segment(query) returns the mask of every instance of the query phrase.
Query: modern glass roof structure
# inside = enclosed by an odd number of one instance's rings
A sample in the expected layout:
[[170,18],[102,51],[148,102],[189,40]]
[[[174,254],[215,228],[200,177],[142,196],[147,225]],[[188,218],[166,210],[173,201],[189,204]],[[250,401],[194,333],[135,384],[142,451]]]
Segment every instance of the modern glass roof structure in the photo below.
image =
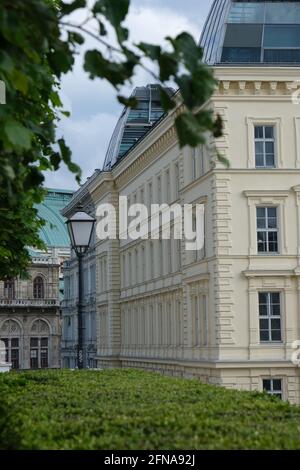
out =
[[214,0],[212,7],[203,31],[200,43],[204,50],[204,61],[211,65],[263,65],[292,66],[300,64],[300,0],[288,1],[284,0],[272,1],[266,1],[258,0],[254,1],[232,0]]
[[[104,171],[108,171],[135,145],[153,126],[164,114],[160,98],[160,86],[155,84],[151,84],[144,87],[136,87],[131,96],[135,98],[138,102],[138,106],[134,109],[125,107],[118,121],[111,138],[106,155],[103,168]],[[166,90],[171,96],[174,92],[174,89],[168,88]]]
[[74,191],[54,189],[48,189],[44,201],[40,204],[36,206],[39,216],[47,222],[41,229],[40,234],[41,238],[48,247],[69,247],[70,242],[65,222],[65,218],[61,215],[60,211],[69,203]]

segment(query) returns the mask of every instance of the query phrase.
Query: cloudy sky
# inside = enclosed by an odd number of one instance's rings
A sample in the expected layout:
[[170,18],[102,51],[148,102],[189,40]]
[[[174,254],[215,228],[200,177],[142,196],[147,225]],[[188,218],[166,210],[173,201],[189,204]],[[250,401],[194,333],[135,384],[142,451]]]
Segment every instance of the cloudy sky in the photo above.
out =
[[[82,182],[97,168],[101,168],[104,160],[107,147],[115,125],[122,109],[116,99],[116,91],[104,81],[99,79],[91,81],[82,69],[82,53],[77,59],[72,73],[65,75],[62,82],[61,95],[66,108],[71,112],[71,117],[60,121],[58,133],[64,136],[73,153],[73,160],[81,166],[83,175]],[[127,21],[131,40],[135,42],[141,41],[162,44],[165,37],[169,35],[174,36],[183,31],[189,31],[198,41],[205,20],[213,0],[131,0],[131,6]],[[63,165],[57,172],[50,172],[45,174],[45,186],[52,188],[77,189],[78,186],[73,176]],[[154,82],[144,72],[138,71],[133,81],[132,87]],[[86,43],[87,48],[96,48],[98,44],[89,38]],[[81,10],[74,21],[84,18],[85,12]]]

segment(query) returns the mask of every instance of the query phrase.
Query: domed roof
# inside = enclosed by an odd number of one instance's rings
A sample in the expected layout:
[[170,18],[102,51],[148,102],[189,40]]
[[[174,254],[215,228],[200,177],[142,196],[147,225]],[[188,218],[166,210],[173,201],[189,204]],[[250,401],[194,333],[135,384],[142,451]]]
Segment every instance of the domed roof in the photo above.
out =
[[41,219],[45,220],[45,224],[40,231],[40,237],[48,247],[69,247],[70,242],[65,222],[65,218],[61,215],[60,211],[69,203],[74,191],[54,189],[49,189],[43,202],[35,207],[38,209],[38,214]]
[[204,50],[204,61],[211,65],[272,65],[291,66],[300,65],[300,1],[267,1],[258,0],[254,1],[232,0],[214,0],[211,10],[203,30],[200,43]]
[[[164,114],[161,104],[160,93],[160,85],[150,84],[144,87],[139,87],[135,88],[131,96],[137,100],[138,104],[134,109],[125,107],[117,123],[111,138],[106,155],[103,167],[103,171],[109,171],[116,162],[120,159],[143,137]],[[170,88],[165,88],[170,95],[174,93],[174,90]]]

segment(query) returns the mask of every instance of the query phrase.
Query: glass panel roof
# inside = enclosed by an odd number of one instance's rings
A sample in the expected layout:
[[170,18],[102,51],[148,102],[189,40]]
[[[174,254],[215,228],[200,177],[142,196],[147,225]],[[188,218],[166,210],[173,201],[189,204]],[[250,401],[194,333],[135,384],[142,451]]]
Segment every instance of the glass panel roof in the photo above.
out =
[[[139,87],[134,90],[131,96],[136,98],[138,102],[137,108],[133,109],[129,108],[124,108],[122,113],[117,123],[108,148],[103,168],[104,171],[108,171],[114,165],[143,137],[164,114],[160,99],[160,86],[155,84],[151,84],[144,87]],[[174,89],[166,88],[167,93],[171,95],[174,93]]]
[[277,65],[281,64],[294,66],[296,62],[299,63],[300,49],[300,0],[288,1],[281,0],[269,2],[261,0],[252,1],[232,0],[214,0],[213,5],[202,34],[200,43],[204,49],[204,59],[208,64],[215,65],[230,64],[235,65],[248,63],[259,64],[273,63]]

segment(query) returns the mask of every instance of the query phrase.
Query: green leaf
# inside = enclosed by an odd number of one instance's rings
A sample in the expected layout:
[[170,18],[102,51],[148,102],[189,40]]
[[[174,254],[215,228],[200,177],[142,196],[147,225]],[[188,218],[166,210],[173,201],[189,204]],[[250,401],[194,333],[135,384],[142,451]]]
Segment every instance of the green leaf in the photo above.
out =
[[67,165],[71,160],[71,152],[70,148],[66,145],[65,141],[63,138],[59,138],[61,139],[58,139],[58,143],[60,150],[62,159]]
[[223,121],[220,115],[218,114],[215,121],[213,129],[213,134],[215,138],[218,138],[222,136],[223,134]]
[[69,42],[71,42],[73,44],[77,44],[82,45],[84,42],[85,41],[83,36],[80,34],[76,32],[72,31],[68,31],[68,36]]
[[120,85],[124,84],[126,80],[131,77],[136,63],[133,59],[122,63],[111,62],[104,58],[100,51],[96,50],[90,50],[85,53],[84,69],[90,73],[90,78],[100,77],[108,80],[111,84],[117,88]]
[[52,103],[55,107],[61,107],[62,105],[62,101],[61,103],[60,97],[57,91],[52,91],[50,94],[50,99]]
[[121,43],[128,39],[128,30],[121,26],[127,15],[129,7],[130,0],[97,0],[92,10],[95,15],[99,13],[105,16],[114,28],[116,32],[118,40]]
[[[71,161],[71,152],[70,148],[66,145],[64,138],[62,138],[58,140],[58,144],[60,149],[61,157],[63,161],[67,166],[70,171],[75,174],[77,182],[80,183],[81,175],[81,170],[79,166]],[[55,162],[55,158],[54,156],[54,160]]]
[[160,58],[161,52],[161,47],[156,45],[154,45],[147,43],[142,42],[136,45],[136,47],[137,47],[148,57],[153,60],[157,60]]
[[201,141],[201,136],[202,128],[200,127],[196,116],[189,112],[185,112],[180,115],[176,118],[175,123],[178,135],[180,146],[182,149],[185,145],[189,145],[195,148]]
[[0,68],[5,71],[9,73],[13,70],[14,66],[14,63],[12,59],[9,55],[9,54],[4,51],[0,51]]
[[165,52],[160,55],[158,62],[160,69],[159,76],[160,74],[160,79],[162,82],[167,81],[172,77],[173,77],[177,74],[178,70],[178,61],[175,54]]
[[197,45],[193,37],[187,32],[184,32],[180,34],[174,39],[169,37],[167,38],[171,43],[173,45],[174,49],[188,70],[193,71],[196,69],[197,65],[202,61],[203,51],[201,47]]
[[162,87],[161,86],[160,91],[161,103],[164,110],[165,111],[167,112],[175,108],[176,107],[176,103],[174,99],[172,99],[169,93]]
[[138,105],[138,101],[137,99],[133,97],[129,97],[129,98],[119,95],[117,97],[119,102],[125,106],[128,107],[135,109]]
[[11,77],[12,84],[14,87],[16,89],[20,91],[25,95],[27,94],[28,90],[28,78],[24,73],[19,70],[15,69],[12,74]]
[[31,142],[33,135],[29,130],[16,121],[10,118],[4,125],[4,131],[7,138],[10,143],[20,149],[29,150],[31,146]]
[[228,168],[230,167],[230,163],[228,159],[224,156],[218,152],[217,153],[217,157],[218,161],[222,163]]
[[57,170],[59,167],[61,161],[61,157],[59,153],[55,152],[50,156],[50,160],[52,167],[53,165],[54,170]]

